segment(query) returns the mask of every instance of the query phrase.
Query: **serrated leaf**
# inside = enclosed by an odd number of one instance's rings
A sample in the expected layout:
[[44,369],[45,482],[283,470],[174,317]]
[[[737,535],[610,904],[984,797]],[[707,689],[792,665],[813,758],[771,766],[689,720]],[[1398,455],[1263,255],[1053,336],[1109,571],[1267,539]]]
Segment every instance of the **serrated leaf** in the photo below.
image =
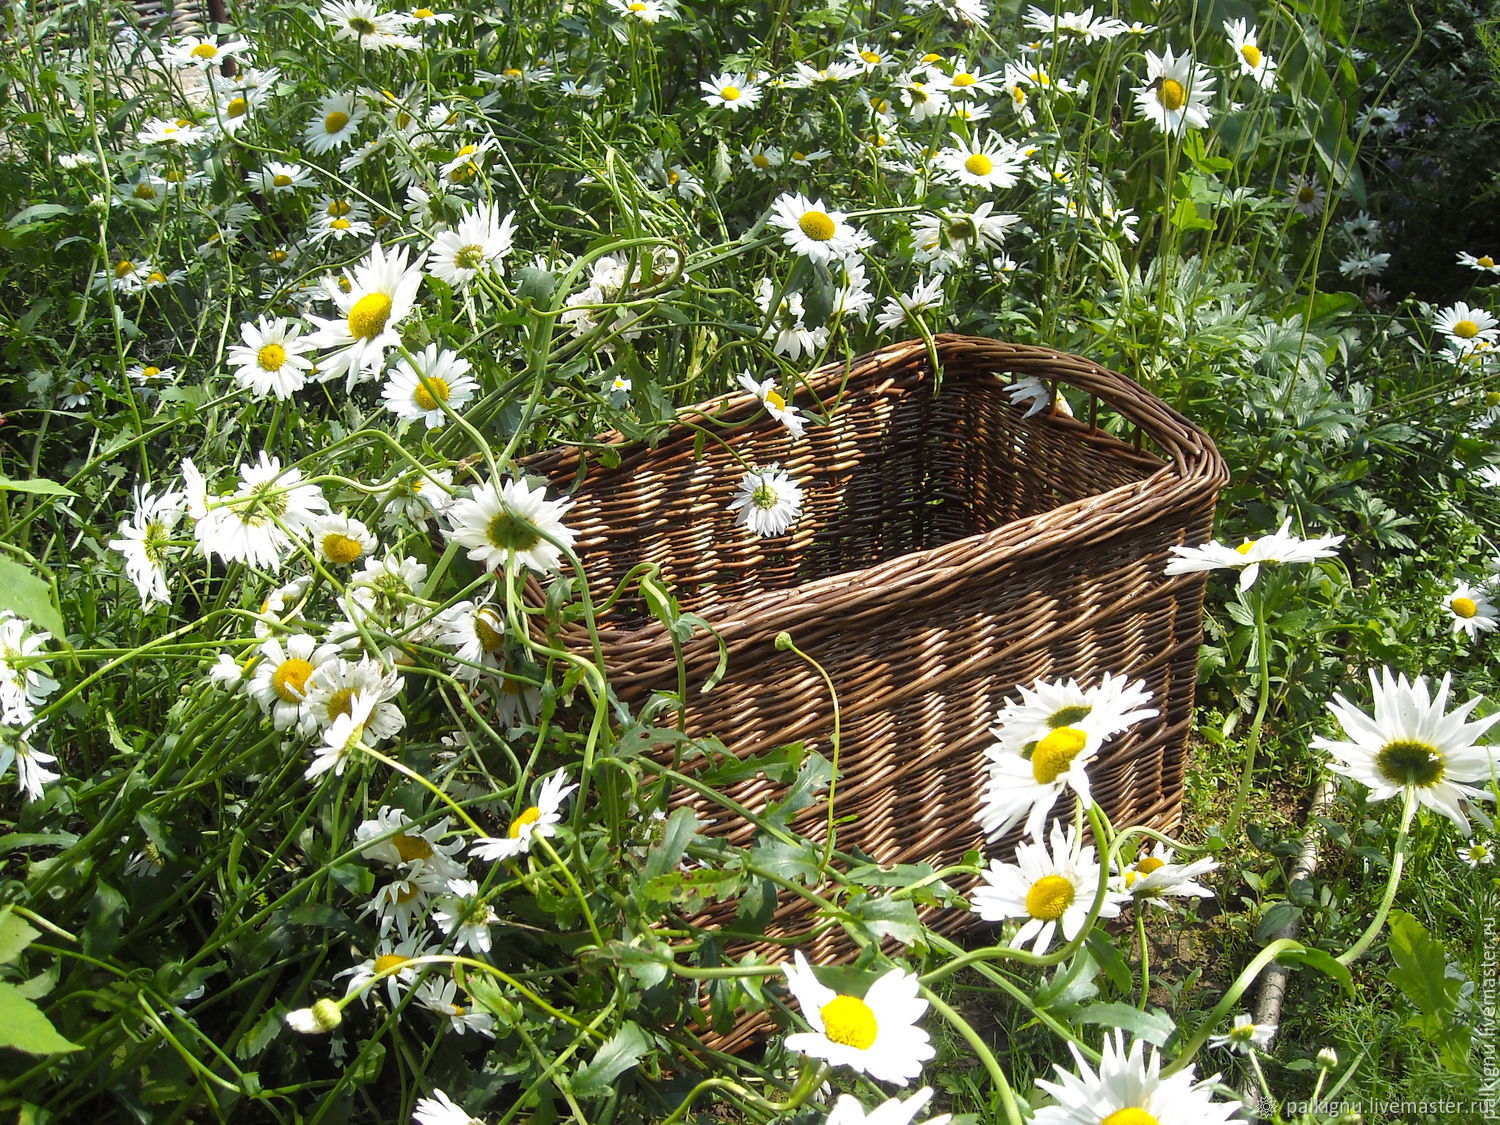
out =
[[692,809],[684,807],[674,811],[667,821],[660,841],[649,853],[644,872],[648,878],[654,878],[676,868],[687,848],[698,831],[702,823]]
[[40,934],[23,919],[15,914],[10,906],[0,907],[0,965],[14,964],[21,954]]
[[1446,976],[1447,959],[1441,942],[1435,940],[1415,917],[1408,912],[1396,910],[1390,916],[1388,946],[1396,968],[1388,976],[1419,1012],[1426,1014],[1447,1016],[1454,1011],[1460,982]]
[[866,896],[852,902],[848,907],[848,917],[842,921],[852,937],[873,944],[890,937],[906,945],[922,942],[926,932],[911,901],[884,896]]
[[8,558],[0,557],[0,609],[8,609],[17,616],[26,619],[58,638],[66,636],[63,621],[53,602],[50,585],[26,568]]
[[627,1022],[601,1046],[593,1059],[574,1076],[572,1086],[574,1095],[581,1097],[597,1096],[609,1092],[613,1083],[622,1075],[636,1065],[652,1046],[651,1038],[634,1022]]
[[53,481],[41,478],[26,480],[15,480],[0,473],[0,491],[8,491],[32,494],[74,497],[76,493]]
[[233,1052],[236,1058],[242,1060],[249,1060],[259,1055],[281,1031],[285,1017],[278,1008],[273,1007],[266,1010],[256,1024],[235,1044]]
[[1090,1005],[1075,1016],[1077,1022],[1098,1024],[1108,1028],[1120,1028],[1159,1047],[1164,1046],[1177,1029],[1175,1023],[1164,1011],[1157,1009],[1142,1011],[1130,1005],[1111,1002]]
[[9,1047],[34,1055],[64,1053],[81,1049],[59,1034],[41,1010],[14,986],[0,981],[0,1046]]

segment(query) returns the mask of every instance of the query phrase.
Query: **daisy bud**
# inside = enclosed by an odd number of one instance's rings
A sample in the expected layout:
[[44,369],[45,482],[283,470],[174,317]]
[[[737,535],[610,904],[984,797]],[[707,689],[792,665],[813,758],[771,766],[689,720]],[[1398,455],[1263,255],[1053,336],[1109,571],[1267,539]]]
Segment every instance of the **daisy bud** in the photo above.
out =
[[342,1010],[340,1005],[332,999],[325,998],[317,1001],[309,1008],[299,1009],[288,1013],[285,1018],[287,1023],[292,1029],[304,1034],[326,1034],[337,1028],[342,1023]]
[[777,651],[789,651],[793,646],[793,641],[789,632],[783,631],[778,633],[774,640],[774,646]]
[[1316,1056],[1316,1062],[1319,1068],[1326,1070],[1331,1070],[1337,1067],[1339,1061],[1337,1053],[1332,1047],[1325,1047],[1318,1052]]

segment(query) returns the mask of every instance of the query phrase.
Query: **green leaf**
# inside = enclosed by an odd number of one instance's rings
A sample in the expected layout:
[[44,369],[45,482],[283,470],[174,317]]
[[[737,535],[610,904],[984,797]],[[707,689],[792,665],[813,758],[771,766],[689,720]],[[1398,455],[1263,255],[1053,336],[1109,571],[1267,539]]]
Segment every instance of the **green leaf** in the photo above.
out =
[[1430,1015],[1449,1015],[1454,1011],[1460,982],[1446,976],[1447,960],[1442,944],[1433,938],[1417,919],[1408,912],[1396,910],[1390,916],[1388,947],[1396,967],[1388,976],[1419,1012]]
[[683,807],[674,811],[667,821],[660,842],[649,852],[644,873],[649,879],[664,874],[676,868],[682,856],[701,826],[701,822],[691,808]]
[[70,213],[72,209],[64,205],[53,203],[39,203],[25,208],[7,221],[7,226],[13,230],[31,223],[37,222],[63,214]]
[[1289,948],[1278,955],[1277,961],[1302,965],[1319,970],[1339,983],[1351,998],[1355,996],[1354,984],[1350,970],[1325,951],[1305,946],[1298,948]]
[[1278,901],[1267,909],[1255,931],[1255,939],[1260,942],[1269,942],[1272,937],[1287,926],[1298,921],[1303,913],[1303,908],[1286,901]]
[[1075,1018],[1078,1022],[1098,1024],[1108,1028],[1120,1028],[1139,1038],[1158,1046],[1164,1046],[1177,1029],[1175,1023],[1164,1011],[1157,1009],[1142,1011],[1130,1005],[1114,1002],[1105,1002],[1091,1005],[1079,1012]]
[[843,921],[846,929],[856,940],[875,945],[886,938],[893,938],[905,945],[912,945],[924,941],[926,930],[919,918],[914,905],[910,900],[893,898],[889,896],[867,896],[855,900],[848,906],[848,918]]
[[616,1079],[636,1065],[652,1046],[651,1038],[635,1022],[627,1022],[612,1037],[601,1046],[592,1061],[575,1074],[572,1085],[574,1094],[581,1097],[595,1096],[609,1092]]
[[12,908],[8,905],[0,909],[0,965],[14,964],[23,950],[41,934],[21,918],[13,913]]
[[74,497],[78,494],[51,480],[36,478],[29,480],[15,480],[0,473],[0,491],[9,491],[34,494]]
[[10,983],[0,982],[0,1046],[10,1047],[35,1055],[71,1052],[80,1048],[59,1034],[41,1010]]
[[607,956],[613,961],[623,966],[643,988],[651,988],[665,979],[674,961],[672,950],[665,942],[656,942],[650,945],[637,945],[613,940],[606,947]]
[[60,639],[66,634],[63,621],[53,602],[49,584],[26,568],[8,558],[0,557],[0,609],[9,609],[17,616],[28,620]]

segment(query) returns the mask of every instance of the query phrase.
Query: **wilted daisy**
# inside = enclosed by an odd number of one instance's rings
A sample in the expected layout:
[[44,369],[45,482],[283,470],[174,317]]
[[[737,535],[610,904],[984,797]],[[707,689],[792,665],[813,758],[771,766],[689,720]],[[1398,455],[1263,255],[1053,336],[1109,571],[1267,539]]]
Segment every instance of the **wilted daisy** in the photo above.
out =
[[1073,1043],[1068,1043],[1079,1075],[1073,1075],[1054,1063],[1058,1081],[1038,1079],[1037,1086],[1052,1096],[1055,1103],[1037,1110],[1032,1119],[1035,1125],[1232,1125],[1243,1107],[1238,1101],[1218,1102],[1213,1099],[1213,1087],[1219,1075],[1197,1081],[1192,1064],[1168,1076],[1161,1075],[1161,1060],[1155,1046],[1146,1054],[1143,1040],[1135,1040],[1127,1053],[1124,1032],[1118,1029],[1105,1039],[1097,1073]]
[[240,465],[241,484],[232,495],[219,497],[196,524],[195,533],[201,553],[217,555],[226,562],[240,562],[271,571],[278,569],[287,551],[295,541],[306,539],[312,521],[327,511],[327,503],[316,483],[304,482],[300,470],[293,467],[281,468],[280,461],[262,450],[257,461]]
[[921,1073],[922,1065],[936,1053],[926,1032],[915,1023],[925,1014],[929,1003],[918,996],[918,978],[895,967],[878,978],[861,997],[834,992],[819,981],[801,951],[797,950],[792,963],[783,966],[789,988],[812,1030],[785,1036],[786,1048],[837,1066],[847,1066],[874,1079],[904,1086]]
[[773,204],[769,222],[783,231],[783,240],[789,248],[812,261],[824,265],[835,259],[844,259],[857,254],[872,241],[851,225],[844,212],[828,209],[821,199],[813,201],[798,192],[780,195]]
[[720,106],[732,111],[751,108],[759,102],[762,88],[744,75],[726,72],[716,75],[709,80],[700,82],[700,89],[704,91],[702,100],[712,106]]
[[423,257],[409,263],[405,246],[387,252],[378,242],[347,279],[349,286],[346,292],[342,286],[332,286],[328,295],[343,315],[337,318],[308,317],[317,325],[317,330],[306,342],[311,347],[336,350],[319,358],[319,380],[326,381],[345,375],[348,388],[375,375],[384,365],[386,348],[400,345],[399,325],[412,312],[422,277]]
[[1236,1053],[1248,1055],[1255,1050],[1264,1050],[1274,1036],[1277,1029],[1276,1024],[1257,1024],[1249,1013],[1242,1013],[1235,1018],[1228,1033],[1211,1036],[1208,1041],[1208,1046],[1226,1048]]
[[1444,597],[1444,605],[1450,616],[1453,633],[1465,632],[1472,640],[1478,633],[1493,631],[1500,625],[1500,610],[1490,601],[1484,588],[1474,586],[1464,581],[1459,581],[1453,590]]
[[286,399],[304,386],[314,361],[305,350],[307,343],[299,340],[306,326],[281,316],[270,322],[262,315],[254,324],[247,322],[240,325],[241,344],[230,346],[227,356],[235,381],[258,397],[274,394],[278,399]]
[[[1097,891],[1101,874],[1092,845],[1083,845],[1076,830],[1054,822],[1049,835],[1050,843],[1024,842],[1017,847],[1014,865],[993,858],[983,874],[983,882],[971,895],[971,909],[986,921],[1022,920],[1022,925],[1012,940],[1018,946],[1032,940],[1034,953],[1043,954],[1059,929],[1065,942],[1081,931]],[[1099,917],[1112,918],[1119,914],[1121,895],[1107,890]]]
[[441,428],[448,420],[447,411],[459,412],[472,398],[479,385],[468,373],[471,368],[469,362],[451,351],[429,344],[420,354],[399,358],[382,390],[382,398],[387,409],[405,422],[422,421],[428,429]]
[[797,408],[790,405],[776,389],[775,379],[757,381],[751,373],[745,372],[736,377],[743,388],[756,396],[768,413],[787,428],[795,439],[802,436],[805,424]]
[[1493,256],[1488,254],[1477,256],[1467,252],[1461,251],[1457,254],[1457,263],[1479,271],[1494,274],[1500,274],[1500,265]]
[[1218,862],[1209,856],[1186,864],[1175,864],[1175,848],[1162,848],[1159,854],[1142,855],[1135,862],[1118,872],[1116,889],[1125,893],[1138,905],[1153,904],[1172,911],[1177,909],[1170,898],[1211,898],[1215,893],[1195,880],[1200,876],[1208,874],[1218,868]]
[[1433,697],[1423,676],[1409,682],[1404,675],[1393,676],[1388,668],[1369,672],[1374,696],[1374,715],[1368,715],[1337,694],[1328,706],[1343,728],[1345,740],[1314,737],[1310,746],[1329,752],[1332,770],[1370,787],[1369,800],[1378,801],[1412,792],[1418,803],[1452,819],[1467,836],[1470,829],[1465,806],[1492,797],[1485,787],[1498,765],[1493,749],[1475,743],[1500,717],[1500,712],[1467,723],[1465,719],[1483,700],[1478,695],[1446,714],[1450,677],[1445,675]]
[[1249,76],[1263,89],[1270,89],[1275,83],[1275,72],[1278,66],[1260,47],[1257,40],[1257,28],[1249,27],[1247,20],[1239,19],[1234,21],[1224,20],[1223,25],[1231,49],[1235,51],[1241,74]]
[[323,98],[314,116],[304,128],[303,142],[313,154],[322,155],[349,144],[368,113],[368,107],[356,95],[347,93],[333,93]]
[[736,497],[728,506],[739,513],[735,523],[763,538],[783,535],[800,517],[802,505],[802,489],[776,462],[766,467],[750,470],[742,477]]
[[992,136],[988,140],[977,130],[970,140],[955,134],[951,136],[952,145],[938,153],[935,163],[953,183],[989,190],[1012,187],[1019,180],[1025,161],[1024,153],[1018,146]]
[[109,541],[108,547],[124,555],[126,575],[137,588],[144,609],[154,602],[167,603],[170,598],[166,568],[175,529],[184,513],[184,496],[174,491],[157,494],[148,493],[144,486],[138,486],[135,495],[135,512],[128,520],[122,521],[117,532],[118,538]]
[[1073,412],[1065,397],[1036,376],[1025,376],[1006,389],[1006,394],[1014,405],[1028,407],[1022,417],[1029,418],[1044,411],[1072,417]]
[[498,219],[498,208],[492,203],[480,208],[474,208],[465,213],[455,228],[437,235],[428,253],[428,272],[457,288],[465,288],[482,272],[497,270],[511,251],[514,237],[514,213],[507,214],[503,220]]
[[506,627],[500,610],[494,605],[464,600],[453,605],[443,612],[438,621],[437,643],[453,649],[456,666],[453,674],[461,679],[474,679],[487,669],[502,668]]
[[338,566],[348,566],[373,553],[378,545],[377,539],[361,521],[341,513],[330,513],[313,521],[309,529],[314,548],[324,562]]
[[560,569],[563,548],[572,548],[576,534],[560,521],[572,503],[572,499],[547,500],[544,485],[533,489],[522,479],[510,479],[497,487],[493,481],[475,486],[471,498],[456,500],[446,514],[451,526],[450,539],[468,548],[468,557],[488,569],[498,569],[512,562],[543,574]]
[[1145,53],[1147,68],[1147,82],[1134,90],[1137,110],[1159,131],[1165,133],[1179,133],[1188,127],[1201,128],[1207,125],[1210,115],[1207,103],[1213,93],[1214,81],[1207,70],[1195,64],[1190,53],[1185,52],[1178,58],[1169,47],[1161,57],[1148,49]]
[[295,726],[304,736],[313,733],[317,726],[315,719],[305,707],[308,680],[319,666],[337,658],[338,650],[334,645],[319,644],[315,638],[304,634],[267,638],[259,648],[253,676],[246,686],[246,692],[272,720],[275,730],[283,731]]
[[1213,541],[1194,547],[1172,545],[1170,549],[1176,557],[1168,561],[1165,573],[1171,575],[1215,569],[1241,569],[1239,588],[1245,589],[1252,585],[1258,576],[1261,565],[1281,563],[1301,563],[1334,556],[1338,545],[1343,542],[1344,535],[1323,536],[1308,540],[1303,540],[1289,533],[1290,521],[1289,517],[1275,533],[1242,543],[1238,548],[1231,548]]
[[1472,347],[1478,340],[1493,344],[1500,335],[1500,322],[1486,310],[1470,306],[1464,302],[1457,302],[1438,313],[1433,325],[1436,331],[1466,347]]
[[534,838],[548,837],[555,833],[555,827],[561,820],[560,810],[564,800],[579,787],[576,783],[568,783],[566,774],[559,770],[543,781],[536,797],[536,803],[521,810],[512,820],[504,838],[481,837],[471,842],[469,852],[478,859],[493,860],[509,859],[529,851]]
[[[440,1089],[434,1089],[432,1098],[420,1098],[415,1105],[413,1119],[416,1125],[482,1125]],[[640,3],[644,0],[629,0],[633,3]]]

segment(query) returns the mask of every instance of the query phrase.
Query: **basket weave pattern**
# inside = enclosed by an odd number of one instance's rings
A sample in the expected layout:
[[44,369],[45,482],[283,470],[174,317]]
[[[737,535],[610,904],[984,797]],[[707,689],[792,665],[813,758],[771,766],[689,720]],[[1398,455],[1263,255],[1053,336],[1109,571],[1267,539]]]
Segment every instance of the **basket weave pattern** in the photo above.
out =
[[[696,427],[676,426],[655,449],[630,445],[614,434],[623,459],[617,468],[580,468],[578,451],[559,450],[530,459],[526,467],[576,496],[568,520],[596,598],[608,592],[633,565],[654,561],[684,607],[710,620],[729,648],[728,675],[709,693],[697,690],[719,659],[716,643],[702,635],[687,645],[689,734],[714,734],[744,757],[800,739],[827,756],[833,716],[826,687],[807,663],[773,645],[782,629],[828,670],[843,710],[838,802],[840,848],[857,847],[886,863],[951,863],[984,842],[975,818],[985,778],[983,757],[997,705],[1020,684],[1075,676],[1089,687],[1107,670],[1145,680],[1162,715],[1111,741],[1089,770],[1093,792],[1115,823],[1171,827],[1178,818],[1201,625],[1203,575],[1164,576],[1169,546],[1205,541],[1225,469],[1207,437],[1128,379],[1075,356],[977,338],[938,336],[939,379],[919,340],[811,372],[787,399],[816,419],[797,441],[748,394],[725,396],[689,412],[753,466],[779,462],[804,488],[804,513],[786,536],[762,540],[736,525],[729,506],[745,469],[725,445],[710,439],[695,456]],[[667,634],[638,604],[622,598],[597,622],[612,683],[621,698],[636,703],[678,684]],[[1005,394],[1015,376],[1068,386],[1078,419],[1045,412],[1031,418]],[[697,814],[735,843],[749,843],[751,826],[732,822],[718,806],[696,802]],[[728,795],[757,811],[779,792],[764,779],[742,783]],[[814,806],[793,824],[809,837],[821,838],[827,809]],[[791,934],[807,929],[805,912],[793,902],[778,912],[778,926]],[[815,961],[843,953],[837,935],[823,935],[806,948]]]

